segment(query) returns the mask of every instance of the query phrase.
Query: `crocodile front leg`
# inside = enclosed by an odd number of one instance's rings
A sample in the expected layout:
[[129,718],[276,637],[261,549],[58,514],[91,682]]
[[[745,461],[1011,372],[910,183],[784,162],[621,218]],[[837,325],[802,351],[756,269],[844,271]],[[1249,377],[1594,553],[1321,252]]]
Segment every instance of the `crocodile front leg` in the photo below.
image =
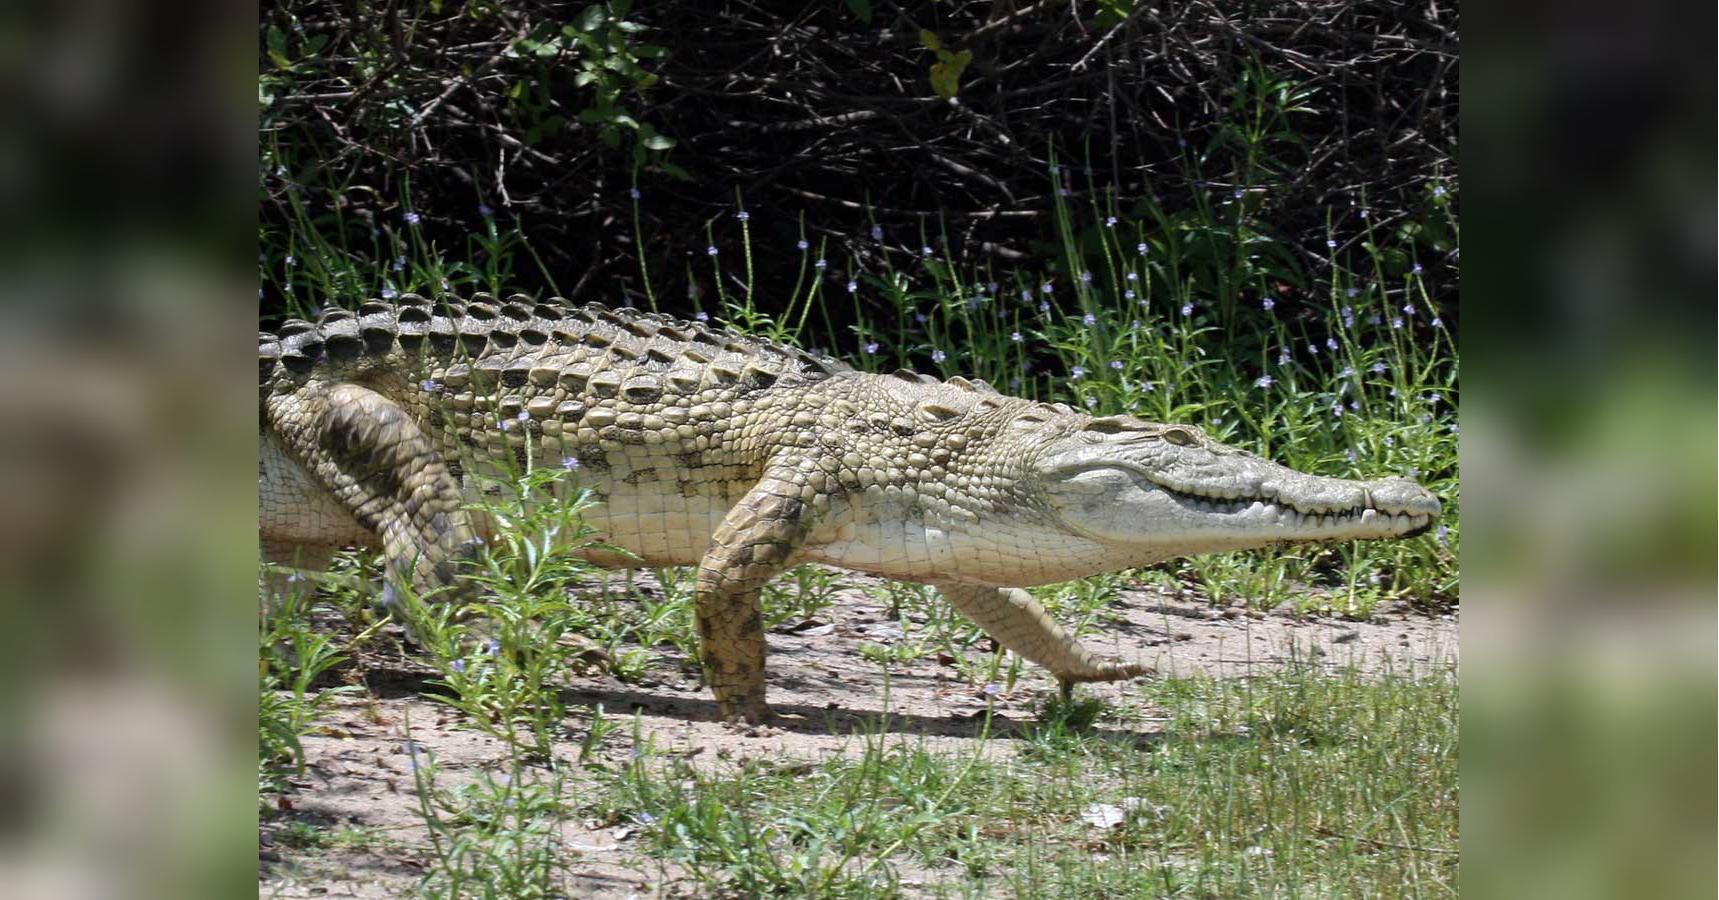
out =
[[716,532],[698,570],[695,601],[705,672],[724,721],[760,722],[767,714],[764,664],[766,651],[760,596],[763,585],[786,568],[787,561],[808,534],[808,487],[795,473],[783,470],[770,473],[729,512]]
[[1113,663],[1098,659],[1052,619],[1044,608],[1025,589],[951,584],[936,585],[954,608],[971,619],[1005,648],[1049,670],[1058,680],[1065,697],[1069,695],[1075,683],[1123,680],[1156,671],[1152,665],[1143,663]]

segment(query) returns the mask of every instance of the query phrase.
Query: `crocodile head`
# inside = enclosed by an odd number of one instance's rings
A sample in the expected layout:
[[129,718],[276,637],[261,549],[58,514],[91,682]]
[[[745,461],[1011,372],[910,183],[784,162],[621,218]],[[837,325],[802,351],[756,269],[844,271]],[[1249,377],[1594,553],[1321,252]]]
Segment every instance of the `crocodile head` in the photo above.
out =
[[1065,528],[1139,564],[1188,554],[1249,548],[1291,542],[1410,537],[1425,532],[1440,514],[1438,498],[1417,483],[1401,478],[1360,481],[1306,474],[1214,440],[1193,427],[1152,423],[1124,416],[1094,418],[1080,417],[1039,448],[1031,477],[1045,502]]

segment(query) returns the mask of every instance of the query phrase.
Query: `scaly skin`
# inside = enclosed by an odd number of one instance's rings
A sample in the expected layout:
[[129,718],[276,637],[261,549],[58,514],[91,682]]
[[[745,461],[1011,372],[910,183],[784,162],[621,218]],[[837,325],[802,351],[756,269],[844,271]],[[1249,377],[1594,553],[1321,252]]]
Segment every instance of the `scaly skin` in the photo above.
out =
[[454,584],[459,561],[492,525],[467,511],[474,473],[523,463],[528,452],[551,466],[572,455],[601,502],[586,521],[628,555],[594,554],[600,565],[698,566],[695,601],[709,680],[724,718],[756,721],[766,714],[761,587],[788,567],[811,561],[932,585],[1005,647],[1049,669],[1063,683],[1125,679],[1150,670],[1141,664],[1100,662],[1057,626],[1022,587],[1131,568],[1187,554],[1305,541],[1402,537],[1426,531],[1440,510],[1434,496],[1407,480],[1352,481],[1302,474],[1212,440],[1196,429],[1117,416],[1094,418],[1068,408],[1004,396],[977,382],[855,372],[841,363],[759,339],[638,311],[477,296],[471,302],[375,301],[260,336],[260,536],[266,560],[317,568],[341,545],[383,547],[389,582],[430,590]]

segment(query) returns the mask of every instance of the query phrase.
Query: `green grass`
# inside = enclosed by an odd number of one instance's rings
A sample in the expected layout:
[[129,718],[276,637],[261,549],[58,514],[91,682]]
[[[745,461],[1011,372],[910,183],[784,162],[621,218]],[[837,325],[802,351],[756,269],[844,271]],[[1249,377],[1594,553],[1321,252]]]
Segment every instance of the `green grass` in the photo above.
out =
[[1302,669],[1247,680],[1169,679],[1154,685],[1144,706],[1161,728],[1101,721],[1096,703],[1052,711],[1014,747],[982,742],[970,754],[939,754],[912,740],[858,735],[859,753],[816,763],[766,759],[717,775],[644,751],[594,806],[604,817],[640,824],[652,854],[681,868],[711,892],[827,897],[893,896],[911,881],[916,892],[944,896],[1441,896],[1455,894],[1457,827],[1456,685],[1450,674],[1382,678]]

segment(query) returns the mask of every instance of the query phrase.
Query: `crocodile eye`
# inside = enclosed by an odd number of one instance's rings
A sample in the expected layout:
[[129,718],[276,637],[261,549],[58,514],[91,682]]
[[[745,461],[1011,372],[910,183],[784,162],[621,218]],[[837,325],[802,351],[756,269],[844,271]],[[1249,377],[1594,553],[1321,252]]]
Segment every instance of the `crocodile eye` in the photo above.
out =
[[1193,434],[1185,428],[1168,428],[1162,434],[1163,439],[1172,444],[1180,446],[1191,446],[1195,444],[1196,440]]

